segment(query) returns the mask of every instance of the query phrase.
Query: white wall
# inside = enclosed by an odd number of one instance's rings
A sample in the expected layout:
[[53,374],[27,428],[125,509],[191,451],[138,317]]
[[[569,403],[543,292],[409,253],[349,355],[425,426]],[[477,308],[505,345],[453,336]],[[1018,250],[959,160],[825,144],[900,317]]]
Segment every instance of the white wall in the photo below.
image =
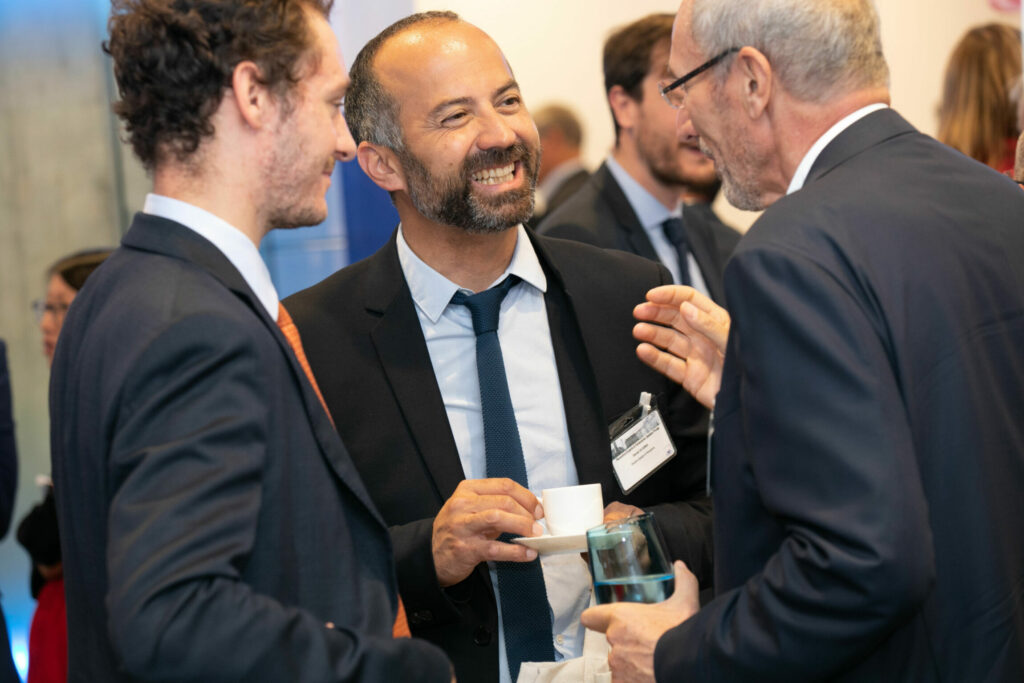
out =
[[[441,3],[414,0],[415,10],[452,9],[490,34],[504,50],[522,88],[529,107],[535,108],[551,100],[561,100],[575,108],[584,119],[586,134],[584,156],[588,165],[597,166],[613,142],[612,124],[604,98],[600,51],[605,37],[614,28],[653,12],[676,12],[677,0],[521,0],[517,2],[486,2],[479,0],[447,0]],[[928,134],[934,134],[942,71],[953,45],[968,27],[995,20],[1021,26],[1020,12],[996,12],[986,0],[876,0],[882,23],[884,50],[891,66],[893,105],[912,123]],[[757,215],[721,206],[726,221],[745,229]]]

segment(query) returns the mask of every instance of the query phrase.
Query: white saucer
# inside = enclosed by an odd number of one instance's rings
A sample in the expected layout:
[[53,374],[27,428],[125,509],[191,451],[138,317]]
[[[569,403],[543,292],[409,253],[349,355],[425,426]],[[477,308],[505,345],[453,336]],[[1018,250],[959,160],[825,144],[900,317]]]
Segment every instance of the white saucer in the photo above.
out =
[[587,546],[586,533],[580,534],[557,535],[553,536],[547,534],[535,537],[519,537],[511,539],[512,541],[533,549],[537,550],[539,554],[550,554],[576,552],[587,552]]

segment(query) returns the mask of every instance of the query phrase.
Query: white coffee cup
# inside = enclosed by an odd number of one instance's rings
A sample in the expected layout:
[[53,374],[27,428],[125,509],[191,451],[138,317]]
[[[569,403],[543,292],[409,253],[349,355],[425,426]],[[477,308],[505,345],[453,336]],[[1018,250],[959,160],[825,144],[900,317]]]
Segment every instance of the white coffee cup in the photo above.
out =
[[542,501],[548,533],[553,536],[575,535],[584,533],[589,529],[602,523],[604,506],[600,484],[589,484],[585,485],[542,489]]

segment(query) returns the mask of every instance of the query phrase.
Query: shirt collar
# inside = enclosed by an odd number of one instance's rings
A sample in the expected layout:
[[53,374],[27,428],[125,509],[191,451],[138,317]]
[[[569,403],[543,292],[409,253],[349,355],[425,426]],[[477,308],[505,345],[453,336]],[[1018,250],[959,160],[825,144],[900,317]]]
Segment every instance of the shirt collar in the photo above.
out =
[[143,209],[144,213],[172,220],[192,230],[212,243],[235,267],[273,320],[277,321],[279,300],[268,270],[255,244],[242,232],[214,214],[186,202],[150,192],[146,197]]
[[661,224],[670,217],[682,217],[682,201],[678,203],[673,211],[668,209],[629,174],[613,157],[608,156],[605,163],[612,175],[621,188],[645,230],[660,229]]
[[834,125],[813,144],[799,164],[787,190],[787,195],[796,192],[802,188],[815,161],[827,145],[852,124],[871,113],[888,107],[883,103],[875,103],[857,110],[842,119]]
[[[396,240],[399,261],[412,296],[417,306],[433,323],[437,323],[455,292],[461,289],[465,292],[472,294],[446,278],[424,262],[415,254],[406,242],[400,224]],[[541,292],[546,292],[546,276],[525,229],[521,224],[517,229],[517,237],[516,246],[509,266],[490,286],[499,283],[509,275],[515,275]]]

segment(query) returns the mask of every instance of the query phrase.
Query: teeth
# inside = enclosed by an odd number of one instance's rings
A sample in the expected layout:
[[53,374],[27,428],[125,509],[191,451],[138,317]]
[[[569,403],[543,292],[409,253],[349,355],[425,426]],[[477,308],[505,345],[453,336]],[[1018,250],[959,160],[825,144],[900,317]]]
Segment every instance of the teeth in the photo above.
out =
[[486,185],[493,185],[511,181],[514,177],[515,164],[513,163],[504,167],[498,168],[486,169],[473,174],[471,178],[475,182]]

